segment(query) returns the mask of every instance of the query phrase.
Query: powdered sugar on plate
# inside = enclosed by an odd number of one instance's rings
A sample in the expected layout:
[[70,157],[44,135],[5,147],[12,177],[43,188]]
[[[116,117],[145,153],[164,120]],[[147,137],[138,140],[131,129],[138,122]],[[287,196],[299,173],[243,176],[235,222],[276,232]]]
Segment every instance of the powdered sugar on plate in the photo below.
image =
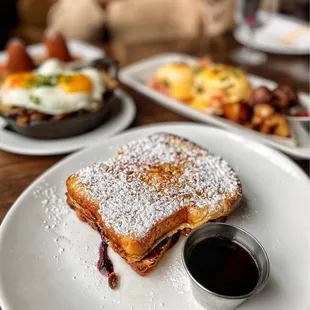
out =
[[116,157],[105,162],[99,162],[81,170],[76,174],[79,183],[83,184],[83,188],[89,198],[99,205],[99,211],[107,227],[112,227],[119,235],[129,235],[140,239],[147,234],[154,225],[175,212],[185,207],[192,207],[207,208],[209,214],[220,212],[222,207],[220,202],[227,198],[237,197],[241,196],[241,186],[238,177],[225,160],[211,154],[206,150],[180,137],[163,133],[157,133],[143,139],[131,142],[121,148],[119,153]]
[[48,183],[44,182],[37,186],[33,193],[36,198],[41,199],[41,203],[47,215],[47,219],[42,222],[42,224],[46,230],[55,228],[62,221],[64,217],[68,214],[69,210],[65,202],[64,197],[57,195],[57,187],[55,186],[50,187]]

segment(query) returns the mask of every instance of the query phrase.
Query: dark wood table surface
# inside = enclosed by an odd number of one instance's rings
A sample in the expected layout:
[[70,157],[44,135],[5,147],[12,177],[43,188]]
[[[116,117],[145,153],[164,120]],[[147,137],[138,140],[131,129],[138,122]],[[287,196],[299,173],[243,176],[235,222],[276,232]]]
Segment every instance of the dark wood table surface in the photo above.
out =
[[[102,48],[110,55],[119,60],[121,66],[123,66],[154,55],[166,52],[176,52],[185,53],[195,56],[202,56],[208,54],[216,61],[227,63],[231,62],[229,57],[232,50],[240,46],[231,35],[226,35],[212,40],[208,39],[178,40],[166,42],[155,43],[135,44],[115,43],[106,45],[102,44],[96,44]],[[65,156],[28,156],[12,154],[4,151],[0,151],[0,191],[1,195],[0,210],[0,223],[14,202],[27,186],[31,184],[36,178],[48,168]],[[306,56],[293,56],[273,55],[269,54],[267,63],[256,67],[249,67],[245,68],[248,72],[283,83],[290,84],[302,91],[309,92],[309,58]],[[161,122],[186,121],[190,120],[166,109],[157,104],[153,101],[134,91],[123,86],[135,100],[137,107],[137,115],[132,127]],[[306,160],[296,161],[309,176],[309,161]]]

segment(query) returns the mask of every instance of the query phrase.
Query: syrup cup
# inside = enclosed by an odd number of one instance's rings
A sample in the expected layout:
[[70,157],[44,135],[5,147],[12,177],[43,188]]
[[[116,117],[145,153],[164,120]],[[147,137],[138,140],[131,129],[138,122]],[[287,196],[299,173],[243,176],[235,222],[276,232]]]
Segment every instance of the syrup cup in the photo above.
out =
[[[257,239],[244,230],[238,227],[221,223],[209,223],[195,230],[188,236],[184,245],[182,253],[183,265],[190,278],[192,292],[198,303],[208,310],[232,310],[236,308],[247,299],[257,294],[265,285],[269,277],[270,267],[268,257],[264,249]],[[188,268],[189,260],[192,251],[195,246],[202,241],[211,237],[221,237],[226,238],[240,245],[248,251],[255,260],[257,264],[259,272],[259,277],[257,285],[250,293],[239,296],[228,296],[216,293],[209,290],[200,284],[193,276]]]

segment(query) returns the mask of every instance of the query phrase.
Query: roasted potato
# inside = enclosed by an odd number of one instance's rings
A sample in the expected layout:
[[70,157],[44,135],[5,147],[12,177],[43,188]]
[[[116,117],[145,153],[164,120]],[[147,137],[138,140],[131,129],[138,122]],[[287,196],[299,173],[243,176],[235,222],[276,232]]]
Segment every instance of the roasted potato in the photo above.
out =
[[273,90],[273,96],[277,99],[283,100],[284,101],[288,101],[290,105],[293,105],[298,104],[298,96],[296,90],[293,88],[291,86],[282,84],[283,85],[279,85],[276,89]]
[[266,134],[272,134],[283,137],[289,137],[290,135],[289,124],[287,120],[283,115],[277,113],[267,117],[263,122],[260,128],[260,132]]
[[271,104],[265,103],[261,103],[257,105],[254,108],[253,112],[254,116],[257,116],[264,119],[271,115],[275,113],[275,109]]
[[276,109],[277,111],[281,113],[285,113],[288,109],[291,106],[289,101],[285,99],[278,98],[274,98],[272,102],[272,104]]
[[252,112],[250,106],[247,104],[243,103],[239,102],[241,103],[232,103],[224,104],[223,107],[224,117],[238,123],[244,123],[250,120]]
[[271,101],[273,96],[272,92],[266,87],[264,85],[253,90],[249,102],[252,106],[253,105],[261,103],[267,103]]

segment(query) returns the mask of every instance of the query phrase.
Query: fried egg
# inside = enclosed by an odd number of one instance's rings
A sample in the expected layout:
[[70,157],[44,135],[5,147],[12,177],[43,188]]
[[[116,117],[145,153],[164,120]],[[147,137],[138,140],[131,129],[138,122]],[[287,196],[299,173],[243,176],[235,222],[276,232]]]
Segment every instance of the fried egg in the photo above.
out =
[[20,73],[9,76],[4,82],[0,95],[2,105],[23,107],[27,109],[33,109],[49,115],[54,115],[71,113],[82,109],[89,110],[93,108],[97,102],[102,100],[102,96],[106,88],[103,80],[98,70],[93,68],[87,68],[77,71],[66,71],[62,62],[52,59],[45,62],[36,70],[32,72]]
[[183,100],[187,100],[191,98],[193,85],[194,75],[192,68],[188,64],[182,63],[172,63],[164,65],[156,72],[155,77],[158,81],[162,82],[166,87],[170,96],[176,99]]
[[44,75],[50,75],[61,74],[65,69],[64,63],[56,59],[52,58],[45,61],[41,64],[37,70],[35,70],[36,73]]

